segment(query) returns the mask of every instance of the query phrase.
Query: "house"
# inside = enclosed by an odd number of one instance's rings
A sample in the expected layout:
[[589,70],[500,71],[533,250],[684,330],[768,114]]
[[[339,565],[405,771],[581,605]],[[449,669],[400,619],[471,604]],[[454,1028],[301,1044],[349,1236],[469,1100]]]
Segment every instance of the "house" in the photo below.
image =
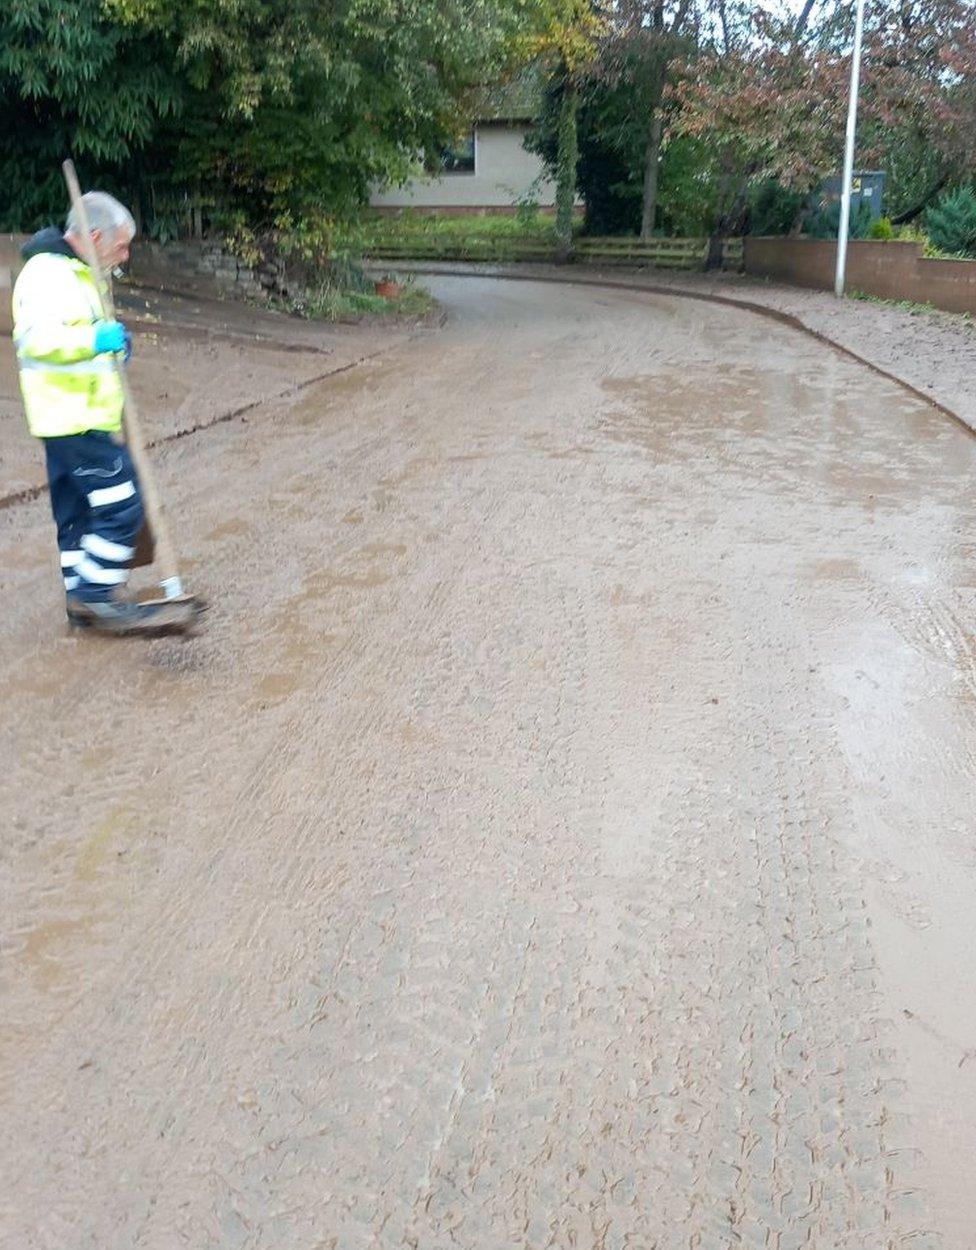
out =
[[407,208],[446,214],[515,212],[520,203],[533,202],[545,211],[555,209],[555,184],[548,176],[540,157],[523,147],[538,109],[538,87],[534,79],[524,79],[485,91],[476,109],[476,120],[467,135],[444,154],[441,170],[409,180],[405,185],[376,191],[371,197],[371,205],[378,210],[392,212]]

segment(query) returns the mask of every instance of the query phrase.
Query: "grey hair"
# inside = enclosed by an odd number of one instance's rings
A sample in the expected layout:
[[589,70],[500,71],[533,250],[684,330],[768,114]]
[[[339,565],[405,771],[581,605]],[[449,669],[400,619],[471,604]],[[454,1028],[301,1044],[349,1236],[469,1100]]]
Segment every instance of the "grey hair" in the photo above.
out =
[[[90,230],[114,237],[116,232],[125,231],[130,238],[135,236],[136,228],[133,216],[121,203],[109,194],[98,191],[84,193],[82,199],[87,215]],[[81,223],[76,209],[73,205],[67,217],[66,233],[82,234]]]

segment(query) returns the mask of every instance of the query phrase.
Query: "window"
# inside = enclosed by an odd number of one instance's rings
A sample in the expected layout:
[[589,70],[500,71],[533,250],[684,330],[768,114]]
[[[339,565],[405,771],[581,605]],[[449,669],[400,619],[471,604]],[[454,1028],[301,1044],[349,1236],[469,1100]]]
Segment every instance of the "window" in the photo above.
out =
[[475,134],[472,129],[469,135],[442,151],[441,156],[441,171],[446,174],[475,174]]

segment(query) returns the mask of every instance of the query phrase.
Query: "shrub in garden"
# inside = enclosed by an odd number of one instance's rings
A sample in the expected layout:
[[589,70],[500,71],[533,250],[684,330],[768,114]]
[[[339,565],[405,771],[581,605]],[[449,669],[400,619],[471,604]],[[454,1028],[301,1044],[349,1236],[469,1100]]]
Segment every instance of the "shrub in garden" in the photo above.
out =
[[[807,233],[814,238],[827,239],[834,239],[838,238],[841,208],[841,202],[837,200],[820,209],[810,218],[807,228]],[[855,211],[852,205],[849,220],[849,238],[854,239],[862,239],[867,236],[871,226],[872,220],[869,206],[862,201]]]
[[934,246],[944,253],[976,257],[976,188],[962,186],[942,197],[936,205],[927,212],[926,225],[929,237]]
[[770,179],[750,190],[747,232],[752,235],[763,236],[780,236],[789,235],[799,217],[806,198],[806,194],[783,187],[777,180]]

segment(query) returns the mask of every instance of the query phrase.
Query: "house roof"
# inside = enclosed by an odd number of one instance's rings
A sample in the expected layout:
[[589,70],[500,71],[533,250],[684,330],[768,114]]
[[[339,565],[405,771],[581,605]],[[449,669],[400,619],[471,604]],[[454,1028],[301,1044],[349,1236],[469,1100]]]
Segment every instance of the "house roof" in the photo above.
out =
[[484,86],[476,96],[473,112],[477,122],[531,121],[537,117],[541,101],[541,87],[537,73],[533,71],[526,71],[506,81]]

